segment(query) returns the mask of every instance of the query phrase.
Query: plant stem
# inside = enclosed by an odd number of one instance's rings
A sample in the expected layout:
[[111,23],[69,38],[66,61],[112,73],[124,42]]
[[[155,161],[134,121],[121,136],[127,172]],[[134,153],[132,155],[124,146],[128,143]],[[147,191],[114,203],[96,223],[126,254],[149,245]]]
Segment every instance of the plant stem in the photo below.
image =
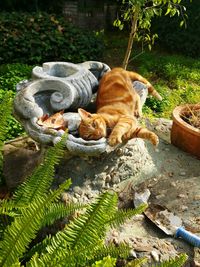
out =
[[131,31],[129,37],[126,53],[123,61],[122,67],[125,69],[127,68],[129,61],[130,56],[131,54],[133,43],[134,38],[137,30],[137,24],[139,12],[139,6],[136,6],[134,14],[132,20]]

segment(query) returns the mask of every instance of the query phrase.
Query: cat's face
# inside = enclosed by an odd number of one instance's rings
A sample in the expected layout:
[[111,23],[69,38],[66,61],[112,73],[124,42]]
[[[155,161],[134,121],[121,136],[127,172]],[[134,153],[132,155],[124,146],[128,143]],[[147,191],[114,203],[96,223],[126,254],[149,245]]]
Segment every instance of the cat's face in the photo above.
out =
[[103,137],[106,137],[106,124],[102,117],[100,115],[96,114],[92,114],[80,108],[79,107],[78,112],[81,117],[81,122],[79,126],[79,136],[86,140],[97,140]]

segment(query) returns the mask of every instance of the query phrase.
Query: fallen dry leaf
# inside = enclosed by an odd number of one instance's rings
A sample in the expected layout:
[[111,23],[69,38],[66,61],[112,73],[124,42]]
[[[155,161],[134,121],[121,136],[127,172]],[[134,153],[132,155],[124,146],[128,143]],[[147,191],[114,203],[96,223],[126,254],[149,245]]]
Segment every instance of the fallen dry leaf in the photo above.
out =
[[48,127],[46,128],[50,128],[58,130],[63,129],[61,130],[66,130],[67,124],[65,120],[64,122],[63,116],[62,116],[64,112],[65,111],[61,111],[49,116],[46,114],[39,118],[37,122],[39,124],[37,125]]

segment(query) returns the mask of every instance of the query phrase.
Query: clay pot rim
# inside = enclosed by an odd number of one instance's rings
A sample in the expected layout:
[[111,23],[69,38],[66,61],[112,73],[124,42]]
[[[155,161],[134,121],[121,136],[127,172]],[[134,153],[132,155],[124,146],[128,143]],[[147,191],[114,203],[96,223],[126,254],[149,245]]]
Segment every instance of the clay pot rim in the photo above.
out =
[[178,106],[173,110],[172,114],[173,120],[183,128],[187,128],[188,131],[192,133],[194,133],[200,137],[200,130],[191,125],[186,122],[181,118],[180,114],[184,113],[187,109],[188,112],[188,107],[192,109],[196,110],[200,109],[200,104],[185,104]]

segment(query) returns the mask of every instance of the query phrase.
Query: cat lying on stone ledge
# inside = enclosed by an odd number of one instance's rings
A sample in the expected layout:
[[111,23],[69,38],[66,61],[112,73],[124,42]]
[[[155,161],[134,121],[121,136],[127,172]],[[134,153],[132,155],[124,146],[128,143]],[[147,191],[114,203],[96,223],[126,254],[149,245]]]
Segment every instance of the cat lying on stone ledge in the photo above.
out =
[[82,119],[79,128],[79,133],[80,137],[86,140],[97,140],[103,137],[108,137],[108,142],[110,146],[114,146],[123,142],[125,142],[135,137],[146,139],[156,146],[159,142],[158,136],[151,131],[138,125],[136,118],[142,116],[142,107],[140,97],[134,88],[132,82],[135,81],[139,81],[145,84],[148,89],[148,93],[160,100],[162,100],[162,98],[150,83],[150,82],[137,73],[125,70],[121,68],[115,68],[105,74],[101,80],[97,94],[96,108],[97,108],[96,114],[92,114],[81,108],[77,110]]

